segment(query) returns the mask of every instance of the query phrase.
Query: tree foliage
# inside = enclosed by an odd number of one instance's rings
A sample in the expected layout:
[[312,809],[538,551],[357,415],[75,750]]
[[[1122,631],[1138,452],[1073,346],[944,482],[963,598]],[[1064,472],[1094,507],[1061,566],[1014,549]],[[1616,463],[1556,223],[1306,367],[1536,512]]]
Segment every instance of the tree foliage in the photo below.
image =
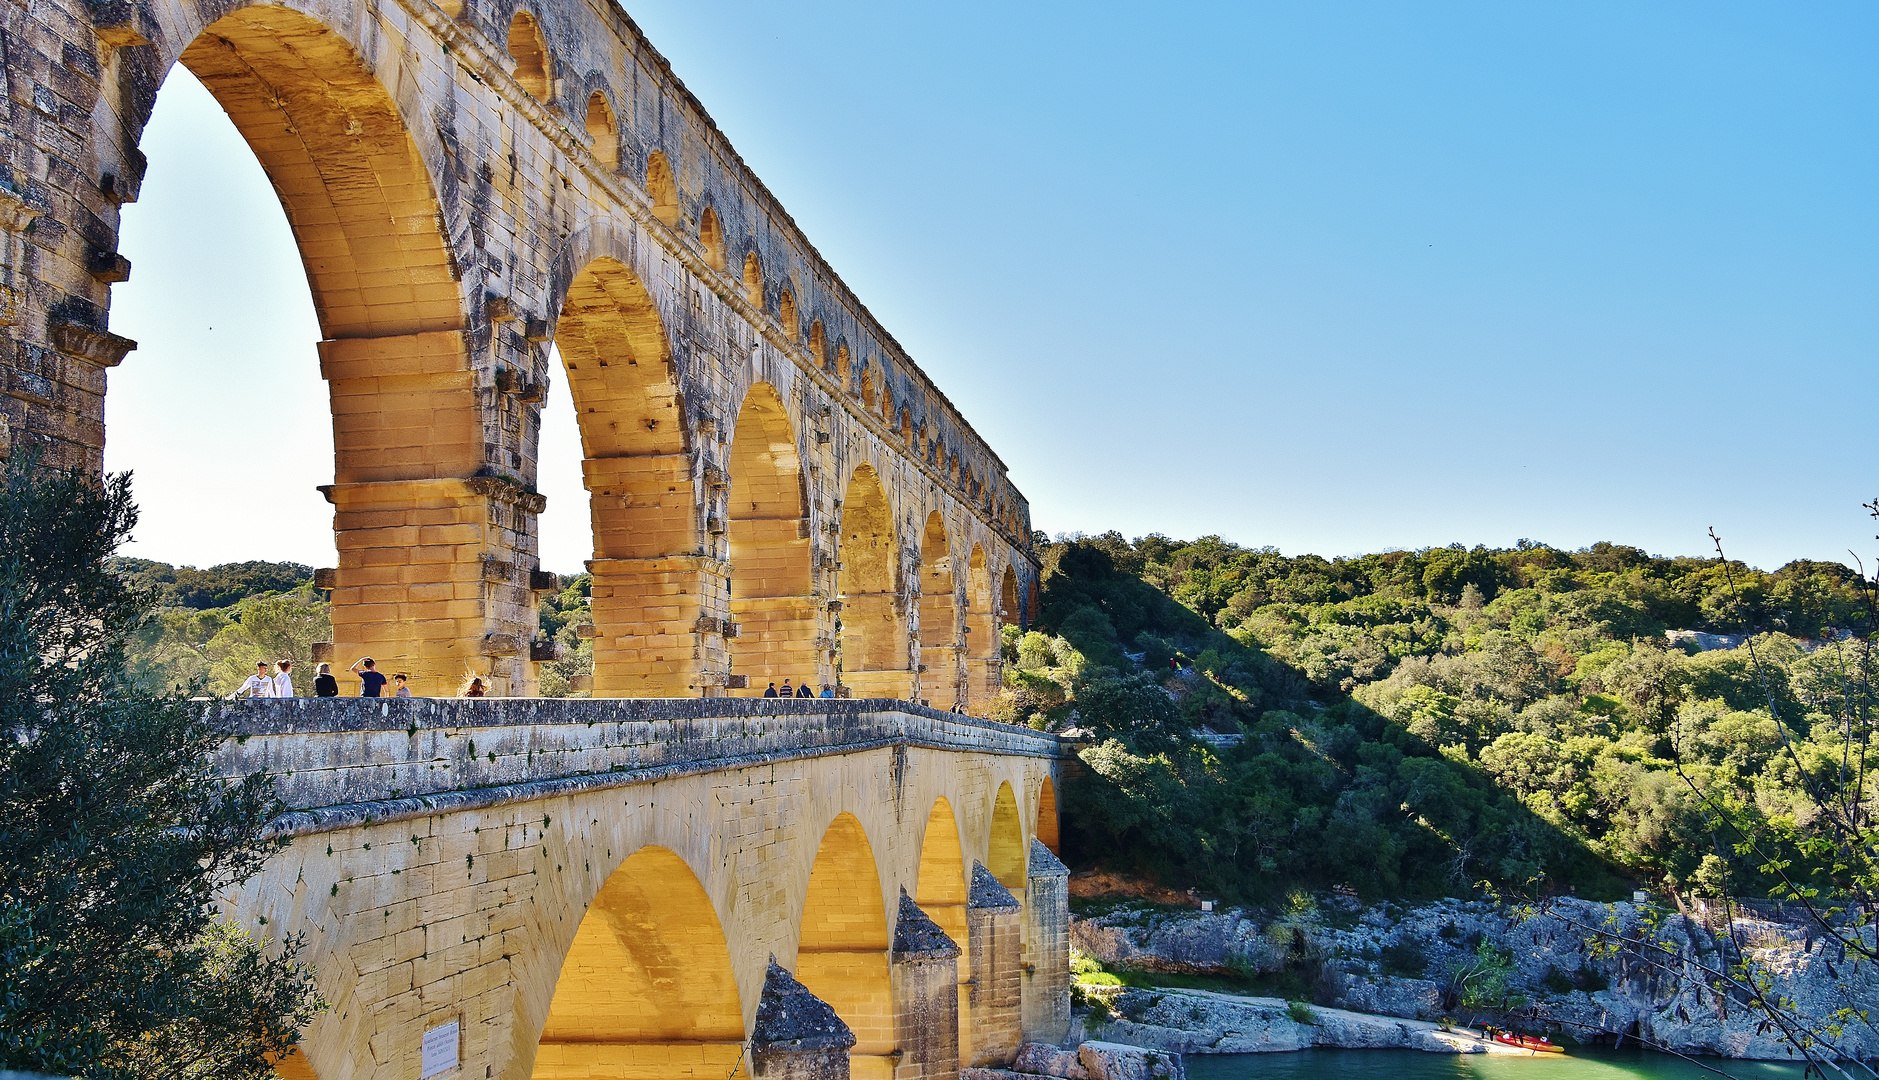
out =
[[156,602],[153,590],[107,570],[105,561],[136,522],[127,475],[98,482],[75,474],[38,473],[16,460],[0,488],[0,803],[8,809],[0,818],[0,1067],[109,1079],[272,1076],[271,1060],[288,1051],[317,1006],[308,971],[296,961],[299,941],[274,941],[271,929],[233,927],[217,919],[216,896],[253,875],[278,845],[263,839],[263,828],[279,808],[263,775],[227,783],[214,776],[209,756],[222,738],[186,698],[148,692],[129,674],[125,647]]
[[[1544,876],[1550,887],[1610,896],[1637,879],[1674,888],[1771,887],[1756,867],[1777,860],[1806,888],[1845,888],[1808,795],[1811,778],[1837,769],[1859,788],[1874,758],[1865,741],[1833,716],[1869,627],[1859,574],[1841,565],[1797,561],[1771,574],[1716,559],[1664,559],[1605,542],[1573,553],[1523,541],[1515,549],[1446,548],[1329,560],[1240,547],[1212,537],[1189,542],[1108,534],[1045,545],[1039,626],[1009,647],[1004,717],[1053,727],[1075,722],[1095,738],[1085,782],[1066,794],[1081,852],[1237,895],[1270,895],[1291,885],[1345,884],[1374,894],[1455,892],[1483,879],[1512,885]],[[1762,842],[1753,854],[1719,831],[1723,804]],[[1158,703],[1138,693],[1144,681],[1160,692]],[[1120,708],[1119,687],[1138,688]]]

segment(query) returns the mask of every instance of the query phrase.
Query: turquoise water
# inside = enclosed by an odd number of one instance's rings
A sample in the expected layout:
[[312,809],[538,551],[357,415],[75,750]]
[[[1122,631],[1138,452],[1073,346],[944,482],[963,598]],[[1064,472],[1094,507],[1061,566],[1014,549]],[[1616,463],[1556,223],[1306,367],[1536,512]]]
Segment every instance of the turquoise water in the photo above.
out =
[[[1240,1055],[1187,1055],[1184,1059],[1188,1080],[1719,1080],[1717,1073],[1670,1055],[1643,1051],[1577,1049],[1566,1055],[1523,1056],[1487,1054],[1467,1055],[1435,1054],[1411,1050],[1359,1050],[1313,1049],[1296,1052]],[[1803,1080],[1802,1066],[1708,1058],[1702,1063],[1740,1080]]]

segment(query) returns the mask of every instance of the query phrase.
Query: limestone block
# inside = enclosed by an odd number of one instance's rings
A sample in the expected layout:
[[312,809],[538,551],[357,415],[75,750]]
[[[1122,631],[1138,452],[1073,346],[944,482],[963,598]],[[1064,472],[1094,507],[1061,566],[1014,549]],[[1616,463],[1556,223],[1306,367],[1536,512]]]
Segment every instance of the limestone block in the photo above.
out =
[[1180,1054],[1109,1042],[1085,1042],[1078,1047],[1078,1057],[1091,1080],[1184,1080],[1185,1072]]
[[1090,1075],[1083,1065],[1078,1051],[1062,1049],[1050,1044],[1028,1042],[1022,1046],[1012,1066],[1012,1070],[1019,1073],[1060,1078],[1064,1080],[1090,1080]]

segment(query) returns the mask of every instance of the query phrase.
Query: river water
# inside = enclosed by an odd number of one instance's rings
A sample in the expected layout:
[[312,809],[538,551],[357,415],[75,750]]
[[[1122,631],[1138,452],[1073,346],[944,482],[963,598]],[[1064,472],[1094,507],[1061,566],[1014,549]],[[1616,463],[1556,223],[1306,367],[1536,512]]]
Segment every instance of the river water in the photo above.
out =
[[1316,1049],[1282,1053],[1234,1055],[1186,1055],[1184,1061],[1188,1080],[1721,1080],[1716,1073],[1703,1068],[1703,1064],[1739,1080],[1804,1080],[1800,1065],[1707,1058],[1699,1065],[1669,1055],[1645,1051],[1582,1049],[1561,1055],[1436,1054],[1412,1050],[1362,1050]]

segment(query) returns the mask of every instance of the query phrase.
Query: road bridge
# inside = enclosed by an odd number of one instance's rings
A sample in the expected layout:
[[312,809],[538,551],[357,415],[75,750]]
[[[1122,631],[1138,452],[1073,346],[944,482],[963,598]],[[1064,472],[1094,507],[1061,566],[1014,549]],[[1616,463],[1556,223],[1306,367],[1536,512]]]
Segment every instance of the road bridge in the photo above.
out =
[[[1009,1062],[1023,1039],[1061,1039],[1069,1022],[1067,872],[1056,858],[1058,741],[1055,736],[891,701],[356,699],[280,700],[207,705],[233,730],[218,766],[229,777],[268,770],[292,810],[274,824],[290,844],[226,902],[232,918],[260,936],[304,934],[327,1009],[306,1032],[304,1051],[281,1065],[288,1080],[417,1080],[427,1045],[457,1055],[448,1077],[726,1079],[776,1073],[811,1080],[951,1080],[962,1065]],[[842,1031],[777,1030],[776,1015],[803,1017],[808,994],[832,1007]]]
[[278,194],[303,257],[322,336],[318,362],[331,394],[338,563],[317,578],[333,597],[333,655],[410,673],[415,693],[449,696],[478,676],[498,695],[531,696],[549,643],[537,641],[536,592],[556,585],[539,564],[537,462],[542,403],[551,378],[567,378],[578,417],[593,531],[595,694],[671,698],[748,694],[784,677],[847,685],[855,693],[982,708],[999,687],[999,625],[1023,621],[1037,581],[1028,507],[997,456],[830,268],[625,13],[605,0],[40,0],[0,5],[5,33],[0,152],[0,452],[31,446],[50,464],[101,467],[108,374],[136,345],[108,329],[109,288],[132,271],[117,247],[122,205],[136,200],[148,163],[137,147],[165,75],[180,63],[209,87],[254,151]]

